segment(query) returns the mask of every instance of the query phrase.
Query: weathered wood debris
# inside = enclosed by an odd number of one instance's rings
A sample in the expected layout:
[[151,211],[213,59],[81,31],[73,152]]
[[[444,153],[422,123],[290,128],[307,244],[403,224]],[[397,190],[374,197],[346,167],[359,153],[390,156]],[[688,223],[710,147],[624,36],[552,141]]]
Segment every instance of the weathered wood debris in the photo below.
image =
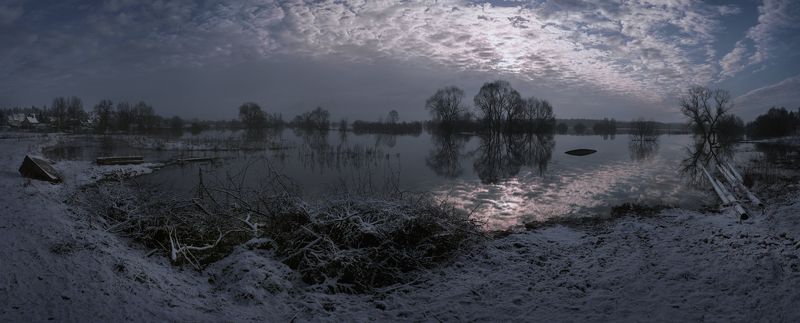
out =
[[746,197],[753,206],[763,207],[763,203],[744,185],[742,176],[739,173],[730,163],[725,163],[715,160],[715,168],[716,172],[725,182],[725,183],[712,175],[710,171],[701,165],[701,168],[716,193],[722,202],[723,206],[731,206],[743,220],[749,217],[746,209],[742,205],[737,197],[737,194]]
[[98,157],[95,162],[99,165],[119,165],[140,164],[144,162],[144,161],[142,156],[115,156],[111,157]]

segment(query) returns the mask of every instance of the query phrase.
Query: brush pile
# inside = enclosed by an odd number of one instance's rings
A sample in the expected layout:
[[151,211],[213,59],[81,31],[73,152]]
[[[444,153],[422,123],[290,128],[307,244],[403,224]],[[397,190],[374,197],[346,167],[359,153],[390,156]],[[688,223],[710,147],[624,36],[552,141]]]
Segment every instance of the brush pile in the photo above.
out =
[[428,195],[411,195],[398,193],[380,196],[342,195],[310,203],[300,198],[284,185],[274,185],[269,189],[216,188],[203,185],[201,181],[196,197],[190,199],[166,198],[161,191],[144,189],[131,183],[107,182],[88,188],[89,210],[97,210],[96,217],[106,229],[131,238],[158,252],[168,255],[175,265],[187,264],[200,269],[229,255],[236,247],[252,241],[269,241],[261,244],[281,261],[299,273],[306,283],[318,286],[329,292],[361,292],[406,281],[418,270],[433,267],[452,258],[482,237],[480,226],[466,213]]

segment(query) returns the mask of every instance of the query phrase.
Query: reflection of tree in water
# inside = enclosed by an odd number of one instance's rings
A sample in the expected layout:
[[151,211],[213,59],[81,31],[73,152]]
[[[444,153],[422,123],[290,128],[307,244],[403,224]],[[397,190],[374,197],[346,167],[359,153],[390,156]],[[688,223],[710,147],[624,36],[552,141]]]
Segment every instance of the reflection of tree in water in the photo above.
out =
[[658,152],[659,148],[659,144],[657,140],[651,141],[630,140],[628,145],[629,149],[630,155],[631,160],[636,161],[644,160],[648,159],[652,157]]
[[550,161],[555,143],[552,136],[546,136],[527,134],[488,134],[480,137],[481,143],[477,150],[477,155],[473,165],[476,172],[483,183],[496,183],[514,176],[518,174],[522,166],[526,165],[537,168],[540,174],[544,174]]
[[297,128],[295,130],[295,135],[301,138],[303,145],[308,147],[314,150],[320,150],[329,147],[328,138],[329,131],[321,130],[308,130]]
[[536,166],[539,172],[539,175],[543,175],[546,171],[550,160],[552,157],[552,152],[555,145],[555,141],[553,135],[542,135],[526,134],[524,144],[525,145],[524,154],[526,164],[532,167]]
[[695,136],[695,140],[691,147],[687,147],[687,157],[682,162],[681,173],[688,176],[691,182],[696,185],[703,184],[706,180],[703,168],[713,173],[716,163],[726,163],[733,159],[734,151],[734,147],[732,143],[727,143],[719,142],[713,145],[706,137],[700,136]]
[[330,170],[342,171],[344,169],[367,169],[380,164],[382,160],[397,156],[387,154],[377,146],[372,146],[357,144],[350,145],[345,142],[341,142],[337,145],[331,145],[328,141],[328,131],[310,130],[298,130],[294,133],[302,140],[302,144],[297,149],[299,159],[305,169],[316,170],[321,173]]
[[470,137],[450,133],[438,134],[434,133],[432,136],[433,149],[430,150],[426,159],[426,165],[433,170],[438,175],[447,178],[454,178],[462,175],[463,171],[460,161],[464,148]]
[[247,142],[264,141],[268,139],[274,139],[279,137],[283,129],[275,128],[258,128],[256,129],[246,129],[242,134],[243,139]]
[[395,147],[395,146],[397,142],[397,135],[393,134],[375,134],[376,141],[375,145],[377,146],[381,146],[382,145],[391,148]]

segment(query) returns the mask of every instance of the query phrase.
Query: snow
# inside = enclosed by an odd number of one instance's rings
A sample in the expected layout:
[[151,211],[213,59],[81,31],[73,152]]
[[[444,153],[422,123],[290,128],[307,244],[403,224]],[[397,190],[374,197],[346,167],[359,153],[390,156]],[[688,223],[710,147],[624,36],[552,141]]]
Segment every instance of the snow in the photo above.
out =
[[415,281],[362,295],[327,294],[302,282],[296,273],[272,257],[269,240],[256,240],[237,248],[233,254],[200,272],[171,265],[166,257],[148,254],[149,250],[94,225],[81,211],[68,202],[82,186],[109,176],[127,177],[153,171],[160,165],[97,166],[87,162],[59,162],[52,165],[65,177],[62,185],[23,179],[16,170],[25,154],[40,154],[41,148],[57,141],[59,136],[8,137],[0,141],[0,249],[0,321],[245,321],[700,321],[800,321],[800,240],[800,191],[797,183],[788,186],[782,196],[761,196],[768,206],[743,223],[729,210],[712,214],[672,208],[650,217],[628,216],[600,224],[552,225],[487,241],[449,263],[421,274]]

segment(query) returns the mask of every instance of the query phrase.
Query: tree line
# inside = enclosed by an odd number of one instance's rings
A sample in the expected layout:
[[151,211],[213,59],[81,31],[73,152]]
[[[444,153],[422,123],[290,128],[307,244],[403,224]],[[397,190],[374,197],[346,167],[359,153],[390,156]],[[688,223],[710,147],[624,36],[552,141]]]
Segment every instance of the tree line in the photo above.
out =
[[463,101],[464,93],[460,88],[453,86],[443,88],[436,91],[431,97],[426,100],[425,106],[431,115],[433,124],[442,130],[479,130],[491,132],[512,132],[549,133],[555,130],[555,117],[552,105],[547,101],[533,96],[525,98],[506,81],[498,80],[485,83],[473,98],[474,109],[470,109]]
[[50,106],[23,108],[18,107],[0,110],[0,116],[7,118],[13,114],[24,114],[28,116],[34,116],[39,123],[53,129],[78,131],[90,129],[100,133],[115,131],[126,132],[152,132],[169,128],[178,130],[184,128],[184,122],[180,117],[167,118],[157,115],[152,105],[142,101],[134,104],[124,101],[115,103],[110,100],[102,100],[96,104],[87,113],[83,101],[78,96],[54,98]]

